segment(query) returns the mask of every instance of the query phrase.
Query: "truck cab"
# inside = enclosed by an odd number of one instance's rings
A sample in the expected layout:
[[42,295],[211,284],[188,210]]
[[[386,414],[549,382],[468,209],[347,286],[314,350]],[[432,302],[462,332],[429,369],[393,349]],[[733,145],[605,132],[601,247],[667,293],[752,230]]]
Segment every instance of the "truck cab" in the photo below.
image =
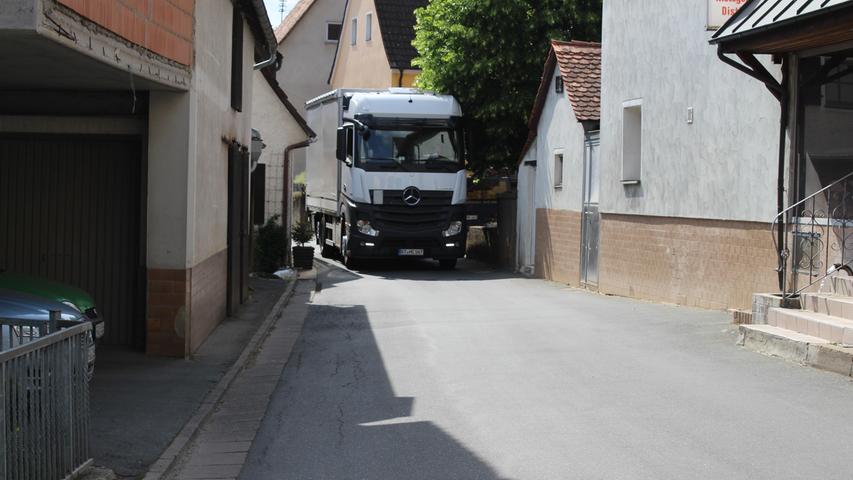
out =
[[[326,104],[338,103],[339,118],[334,133],[334,162],[337,179],[335,208],[322,207],[311,170],[312,161],[324,162],[309,150],[307,163],[308,205],[318,219],[318,236],[327,251],[333,247],[347,263],[357,259],[413,257],[437,259],[444,268],[452,268],[458,258],[464,257],[466,244],[465,204],[467,193],[464,138],[461,108],[453,97],[433,94],[414,89],[392,89],[377,91],[334,91]],[[333,132],[316,124],[319,137]],[[319,153],[327,139],[320,138],[314,153]],[[309,101],[309,124],[312,117]],[[331,193],[331,184],[325,187]]]

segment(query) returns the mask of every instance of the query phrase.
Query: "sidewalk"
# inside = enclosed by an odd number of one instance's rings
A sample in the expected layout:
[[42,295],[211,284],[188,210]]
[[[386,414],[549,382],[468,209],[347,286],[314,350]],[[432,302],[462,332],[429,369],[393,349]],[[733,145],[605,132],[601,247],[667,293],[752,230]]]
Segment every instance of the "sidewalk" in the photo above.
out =
[[96,464],[110,468],[120,477],[136,478],[144,474],[197,410],[205,397],[229,369],[291,282],[253,278],[250,284],[253,291],[252,298],[234,317],[228,318],[216,329],[193,357],[189,360],[146,356],[143,352],[117,347],[99,347],[95,373],[91,386],[91,452]]
[[216,388],[224,390],[207,411],[202,408],[147,473],[145,480],[222,478],[237,479],[253,440],[267,409],[268,402],[277,384],[295,343],[301,333],[309,299],[315,287],[314,271],[301,275],[290,302],[274,319],[265,338],[252,339],[258,343],[254,348],[243,353],[235,366]]

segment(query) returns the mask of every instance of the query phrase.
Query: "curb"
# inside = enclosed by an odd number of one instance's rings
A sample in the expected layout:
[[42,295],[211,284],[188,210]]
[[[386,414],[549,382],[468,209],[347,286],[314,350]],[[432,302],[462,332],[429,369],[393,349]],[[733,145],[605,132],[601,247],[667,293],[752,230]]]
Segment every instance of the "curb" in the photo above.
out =
[[777,329],[764,325],[740,325],[738,345],[763,354],[782,358],[806,366],[843,375],[849,377],[853,376],[853,349],[838,346],[819,339],[798,334],[790,335],[784,335]]
[[280,317],[284,308],[292,297],[299,280],[293,280],[288,286],[235,362],[220,380],[214,389],[209,392],[195,413],[187,422],[157,460],[149,468],[148,472],[144,475],[143,480],[161,480],[188,446],[200,427],[212,413],[226,391],[268,334],[273,326]]

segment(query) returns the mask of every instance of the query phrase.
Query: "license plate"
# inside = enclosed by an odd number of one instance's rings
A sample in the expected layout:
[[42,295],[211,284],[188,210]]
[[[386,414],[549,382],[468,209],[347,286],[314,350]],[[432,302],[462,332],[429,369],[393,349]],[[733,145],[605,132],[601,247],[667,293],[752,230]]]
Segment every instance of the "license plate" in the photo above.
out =
[[423,256],[424,254],[424,250],[422,249],[399,249],[398,251],[398,255],[401,256]]

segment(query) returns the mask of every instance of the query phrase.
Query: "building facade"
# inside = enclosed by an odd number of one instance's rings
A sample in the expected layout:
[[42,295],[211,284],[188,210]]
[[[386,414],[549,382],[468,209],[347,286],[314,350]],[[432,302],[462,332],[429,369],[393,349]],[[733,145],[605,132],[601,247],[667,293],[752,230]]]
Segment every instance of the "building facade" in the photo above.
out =
[[94,2],[82,0],[14,0],[0,4],[0,48],[6,73],[0,81],[0,144],[9,154],[0,159],[0,190],[8,201],[0,202],[0,263],[6,270],[30,273],[79,286],[93,293],[107,321],[106,342],[141,347],[153,355],[186,356],[196,350],[220,321],[246,298],[248,269],[248,180],[253,64],[273,57],[275,40],[261,1],[171,0]]

